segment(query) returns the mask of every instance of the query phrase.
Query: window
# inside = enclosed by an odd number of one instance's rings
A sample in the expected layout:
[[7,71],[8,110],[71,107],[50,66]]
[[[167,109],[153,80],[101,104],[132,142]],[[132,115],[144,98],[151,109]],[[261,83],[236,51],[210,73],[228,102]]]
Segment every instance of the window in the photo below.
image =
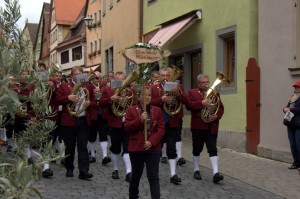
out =
[[106,12],[106,0],[103,0],[102,12],[102,16],[105,16]]
[[68,50],[63,52],[61,54],[61,64],[69,63],[69,51]]
[[90,42],[90,53],[94,52],[93,51],[93,42]]
[[110,0],[109,7],[109,9],[112,9],[113,7],[113,0]]
[[106,67],[107,71],[113,71],[113,47],[110,48],[105,51],[105,55]]
[[191,88],[196,88],[198,87],[197,82],[197,78],[198,74],[202,73],[201,60],[201,51],[193,53],[191,53],[191,71],[192,69],[191,73],[192,77],[191,78]]
[[97,43],[97,41],[94,41],[94,49],[95,47],[94,51],[97,51],[97,46],[98,48]]
[[101,53],[101,39],[97,40],[100,42],[98,42],[99,46],[99,50]]
[[217,71],[223,72],[223,73],[226,77],[226,78],[230,80],[230,83],[223,82],[223,87],[225,88],[221,91],[225,91],[222,93],[236,93],[237,91],[237,79],[236,62],[235,57],[236,59],[236,26],[234,26],[217,31]]
[[99,12],[99,18],[98,20],[101,24],[101,9]]
[[82,57],[82,47],[80,46],[77,47],[72,49],[72,61],[80,60]]
[[97,13],[95,11],[94,16],[94,21],[92,22],[96,23],[97,21]]

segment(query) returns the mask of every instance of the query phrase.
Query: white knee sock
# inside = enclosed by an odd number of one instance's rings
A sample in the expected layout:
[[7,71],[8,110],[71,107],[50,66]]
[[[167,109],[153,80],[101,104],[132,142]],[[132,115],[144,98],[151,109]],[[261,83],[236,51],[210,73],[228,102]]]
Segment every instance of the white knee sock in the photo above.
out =
[[173,177],[176,173],[176,159],[169,159],[170,171],[170,176]]
[[26,158],[31,158],[31,151],[29,147],[30,146],[26,146],[25,145],[24,150],[23,152]]
[[126,174],[127,174],[131,172],[132,172],[132,170],[130,158],[128,153],[124,153],[123,156],[124,164],[125,162]]
[[59,149],[60,153],[62,153],[63,158],[65,155],[65,147],[64,143],[59,143]]
[[182,142],[176,142],[176,147],[177,155],[177,159],[180,159],[182,156]]
[[6,129],[4,128],[0,128],[0,139],[3,139],[1,140],[6,141],[7,140],[6,133]]
[[119,164],[120,154],[117,154],[111,153],[111,158],[112,162],[113,170],[120,170],[118,168]]
[[95,142],[89,142],[90,150],[91,156],[94,157],[95,157]]
[[102,152],[103,158],[107,156],[107,148],[108,142],[106,141],[102,141],[104,142],[100,142],[100,144]]
[[166,143],[163,143],[162,152],[162,157],[167,157],[166,150]]
[[213,174],[219,173],[218,172],[218,156],[212,156],[211,158],[210,156],[211,164],[212,164]]
[[199,156],[193,156],[193,162],[194,168],[194,172],[197,171],[199,171]]
[[46,171],[44,170],[49,169],[49,163],[45,163],[43,167],[43,171]]

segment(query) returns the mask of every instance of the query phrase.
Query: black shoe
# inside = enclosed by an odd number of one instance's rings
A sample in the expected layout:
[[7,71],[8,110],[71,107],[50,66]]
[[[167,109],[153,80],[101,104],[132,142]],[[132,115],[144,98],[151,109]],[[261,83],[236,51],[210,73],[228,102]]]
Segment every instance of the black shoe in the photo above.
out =
[[93,174],[86,172],[80,172],[79,177],[79,179],[83,179],[83,180],[92,178],[93,176]]
[[180,178],[175,174],[174,176],[170,178],[170,183],[176,184],[177,185],[181,182],[181,178]]
[[126,175],[125,181],[127,182],[130,182],[132,176],[132,172],[130,172],[127,174]]
[[29,159],[28,157],[27,163],[28,161],[28,165],[32,165],[34,162],[31,156]]
[[201,175],[199,171],[195,171],[194,174],[194,179],[198,180],[202,180],[202,179]]
[[9,145],[8,144],[6,151],[8,153],[12,152],[13,147]]
[[112,179],[119,179],[119,177],[118,170],[114,170],[112,174]]
[[89,159],[89,163],[95,163],[96,162],[96,158],[92,156],[90,156]]
[[213,183],[220,183],[218,182],[224,179],[223,175],[219,174],[221,173],[216,173],[213,177]]
[[42,172],[42,176],[45,178],[47,178],[53,176],[53,172],[50,168],[48,169],[47,169]]
[[73,177],[74,176],[73,171],[74,170],[68,169],[66,173],[66,177]]
[[181,158],[178,159],[177,164],[180,166],[186,164],[186,160],[185,159],[181,157]]
[[111,162],[111,158],[109,156],[105,156],[107,157],[104,157],[102,161],[102,165],[105,165]]
[[161,163],[165,163],[166,165],[167,161],[167,158],[166,157],[162,157],[161,159]]

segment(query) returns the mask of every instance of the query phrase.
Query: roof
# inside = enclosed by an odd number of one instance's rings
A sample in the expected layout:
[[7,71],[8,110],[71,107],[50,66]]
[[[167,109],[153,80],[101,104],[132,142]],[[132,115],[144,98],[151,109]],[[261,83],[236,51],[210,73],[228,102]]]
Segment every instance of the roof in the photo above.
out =
[[55,2],[55,8],[56,24],[70,25],[74,24],[80,12],[81,12],[83,7],[85,6],[86,0],[54,0]]
[[30,37],[31,43],[32,41],[33,46],[35,46],[36,38],[37,37],[39,24],[37,23],[28,23],[26,24],[27,26]]

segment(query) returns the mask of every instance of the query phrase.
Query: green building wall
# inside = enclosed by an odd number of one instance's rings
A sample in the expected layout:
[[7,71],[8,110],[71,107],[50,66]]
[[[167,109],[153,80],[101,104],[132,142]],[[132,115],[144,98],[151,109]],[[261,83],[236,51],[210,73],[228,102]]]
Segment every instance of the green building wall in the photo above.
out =
[[[258,0],[168,0],[156,1],[148,5],[148,1],[144,0],[144,9],[143,30],[144,34],[148,33],[157,28],[157,25],[175,18],[196,9],[202,10],[202,19],[196,22],[172,42],[168,45],[164,46],[165,49],[180,49],[195,44],[202,43],[202,64],[203,72],[209,75],[212,84],[215,78],[217,59],[217,38],[216,31],[226,28],[236,26],[236,59],[237,81],[237,92],[233,94],[227,94],[221,95],[222,100],[225,107],[225,112],[220,124],[220,130],[238,132],[245,132],[246,122],[246,86],[245,82],[246,74],[246,68],[249,58],[253,57],[257,59],[258,55]],[[190,117],[187,113],[184,120],[184,127],[189,128],[189,123]]]

